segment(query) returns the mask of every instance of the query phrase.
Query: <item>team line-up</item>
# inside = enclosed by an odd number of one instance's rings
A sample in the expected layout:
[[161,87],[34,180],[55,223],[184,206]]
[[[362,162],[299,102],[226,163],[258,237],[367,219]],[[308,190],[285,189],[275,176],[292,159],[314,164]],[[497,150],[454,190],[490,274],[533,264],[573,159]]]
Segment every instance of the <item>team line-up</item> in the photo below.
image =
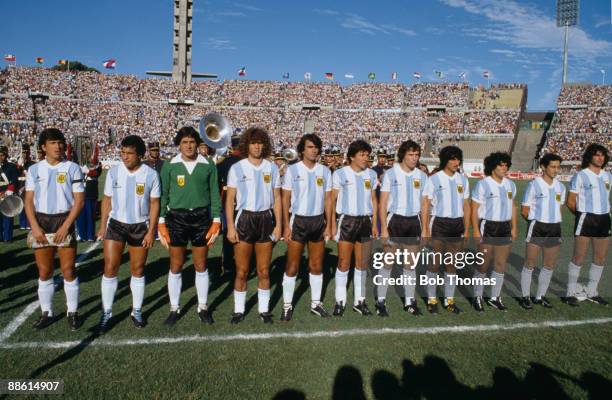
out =
[[[380,176],[368,166],[371,150],[369,143],[355,139],[346,150],[347,165],[332,171],[319,161],[323,144],[316,134],[303,135],[296,147],[300,159],[288,166],[282,178],[277,165],[269,160],[272,148],[270,136],[263,128],[249,128],[241,137],[236,149],[242,157],[230,166],[222,201],[214,160],[197,153],[202,139],[194,127],[182,127],[176,134],[177,156],[163,163],[159,172],[143,162],[147,146],[139,136],[131,135],[121,141],[121,162],[111,167],[106,176],[98,237],[104,240],[104,272],[101,283],[102,313],[97,331],[102,334],[109,328],[122,254],[127,244],[130,259],[132,303],[131,319],[136,327],[145,327],[142,309],[145,287],[144,271],[148,253],[157,238],[169,253],[168,291],[171,311],[163,324],[173,326],[180,318],[181,272],[186,259],[187,245],[191,244],[198,304],[197,314],[202,323],[213,324],[212,310],[208,306],[209,276],[206,266],[208,251],[222,231],[233,247],[235,266],[232,325],[244,321],[249,266],[253,257],[258,279],[258,314],[263,323],[271,323],[269,271],[274,243],[282,239],[287,243],[287,260],[282,283],[284,303],[280,321],[293,319],[293,294],[304,248],[308,246],[308,263],[312,313],[323,318],[331,316],[321,301],[325,244],[328,239],[338,242],[338,260],[335,272],[335,301],[331,315],[341,317],[346,310],[349,268],[354,265],[353,310],[363,315],[372,315],[366,303],[366,281],[372,238],[382,238],[386,251],[407,250],[416,254],[425,240],[435,252],[459,253],[471,230],[485,261],[474,265],[474,282],[491,279],[491,296],[484,297],[484,284],[474,284],[472,307],[482,313],[485,304],[506,311],[501,294],[511,242],[517,238],[519,214],[528,221],[525,260],[520,279],[522,295],[518,303],[527,310],[534,306],[553,307],[545,297],[560,250],[562,208],[565,204],[576,217],[574,228],[574,254],[568,266],[567,304],[577,306],[576,283],[590,246],[594,257],[588,272],[587,298],[593,302],[608,305],[597,290],[607,255],[610,235],[610,195],[612,174],[604,169],[609,160],[608,149],[595,143],[585,149],[581,169],[571,180],[569,194],[557,178],[562,158],[548,153],[540,159],[542,175],[529,182],[518,210],[516,185],[505,177],[512,163],[509,154],[495,151],[484,159],[485,178],[478,181],[472,191],[467,177],[460,172],[464,154],[457,146],[447,146],[440,151],[438,170],[429,176],[420,165],[421,147],[410,139],[398,146],[395,164]],[[41,330],[52,323],[53,271],[56,252],[64,279],[68,324],[73,331],[81,325],[78,313],[79,283],[75,270],[76,242],[74,223],[84,203],[84,178],[80,166],[65,159],[66,141],[61,131],[50,127],[40,133],[38,145],[45,157],[27,170],[24,207],[31,229],[29,241],[39,271],[38,290],[41,314],[34,327]],[[456,264],[436,261],[427,264],[426,310],[438,314],[437,285],[443,286],[443,308],[454,314],[462,312],[455,302]],[[416,265],[408,261],[401,265],[405,299],[404,310],[413,315],[421,315],[415,295]],[[386,263],[375,272],[379,275],[375,311],[380,316],[389,316],[385,300],[393,263]],[[541,252],[544,256],[535,297],[531,297],[531,276]],[[0,161],[5,162],[6,151],[0,151]]]

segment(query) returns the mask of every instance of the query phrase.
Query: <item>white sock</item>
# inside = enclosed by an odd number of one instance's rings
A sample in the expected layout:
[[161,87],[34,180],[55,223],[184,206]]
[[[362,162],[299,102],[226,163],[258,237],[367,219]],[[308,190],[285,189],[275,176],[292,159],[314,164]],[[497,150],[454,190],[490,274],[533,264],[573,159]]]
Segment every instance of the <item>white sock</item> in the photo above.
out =
[[53,278],[45,281],[38,279],[38,296],[42,313],[48,312],[50,317],[52,314],[52,300],[54,292],[54,285]]
[[261,313],[266,313],[269,311],[270,289],[258,289],[258,312]]
[[199,310],[207,308],[207,303],[209,287],[209,275],[208,270],[203,271],[205,272],[200,272],[196,271],[195,282],[198,300],[198,308]]
[[315,275],[309,273],[309,279],[311,290],[311,306],[313,309],[316,305],[320,303],[323,281],[323,274]]
[[575,265],[571,260],[568,266],[568,283],[566,295],[568,297],[575,296],[577,283],[580,273],[580,266]]
[[538,284],[536,296],[537,299],[541,299],[546,293],[549,286],[553,271],[544,267],[543,267],[540,272],[538,279]]
[[601,277],[604,267],[592,264],[589,270],[589,280],[587,288],[587,294],[590,298],[598,295],[597,287]]
[[[428,299],[436,299],[437,284],[432,285],[428,283],[427,288]],[[434,281],[436,280],[438,275],[437,272],[432,272],[428,270],[426,274],[428,281]]]
[[495,278],[495,283],[491,289],[491,296],[496,299],[500,297],[503,285],[504,278],[504,274],[497,273],[496,271],[492,271],[491,274],[491,278]]
[[455,290],[457,274],[455,273],[451,274],[447,273],[445,273],[445,282],[444,286],[445,298],[448,299],[453,299]]
[[130,282],[130,287],[132,295],[133,309],[142,309],[143,299],[144,301],[145,283],[145,276],[140,277],[132,276]]
[[[483,295],[484,289],[484,285],[482,284],[478,284],[474,283],[473,288],[474,293],[474,297],[482,297]],[[477,278],[482,279],[486,278],[486,274],[481,272],[477,270],[474,270],[473,278]]]
[[71,282],[69,282],[64,279],[64,290],[66,297],[67,312],[76,312],[78,308],[79,294],[79,281],[77,277],[76,279]]
[[357,305],[361,301],[365,300],[365,296],[366,292],[365,287],[365,282],[367,275],[367,271],[357,270],[359,269],[355,268],[354,273],[354,305]]
[[338,269],[337,268],[335,276],[335,294],[336,302],[342,302],[342,304],[346,306],[347,295],[347,291],[348,271],[343,272]]
[[287,307],[291,306],[294,293],[296,280],[296,276],[290,277],[286,274],[284,274],[283,277],[282,288],[283,286],[283,293],[284,305]]
[[388,290],[388,280],[391,274],[391,269],[388,269],[384,267],[378,271],[378,273],[381,277],[380,283],[377,287],[377,294],[378,300],[383,300],[386,298],[386,294]]
[[530,269],[524,266],[522,269],[521,274],[521,288],[522,296],[525,297],[529,297],[530,295],[531,283],[532,279],[533,269]]
[[[409,305],[414,298],[416,286],[416,270],[414,269],[404,269],[403,271],[405,279],[404,284],[405,305]],[[415,283],[415,284],[409,284],[408,278]]]
[[102,306],[104,312],[112,311],[112,307],[114,302],[114,298],[117,290],[118,284],[118,277],[113,277],[109,278],[103,275],[101,282]]
[[234,312],[237,313],[244,313],[245,311],[246,295],[247,291],[240,291],[234,290]]
[[171,308],[172,311],[175,311],[179,309],[179,303],[182,285],[182,276],[180,272],[175,274],[170,271],[168,275],[168,290]]

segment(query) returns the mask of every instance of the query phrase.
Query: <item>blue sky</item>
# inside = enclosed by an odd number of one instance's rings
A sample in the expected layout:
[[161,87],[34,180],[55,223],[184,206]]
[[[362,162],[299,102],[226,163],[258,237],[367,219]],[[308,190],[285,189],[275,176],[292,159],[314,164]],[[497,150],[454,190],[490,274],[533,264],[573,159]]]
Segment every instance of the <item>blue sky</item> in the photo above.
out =
[[[398,72],[398,82],[412,83],[412,72],[421,72],[423,81],[436,80],[434,70],[442,71],[448,80],[459,80],[458,74],[464,71],[470,84],[486,84],[481,72],[489,70],[492,82],[526,82],[529,87],[529,108],[533,110],[552,109],[559,91],[562,72],[563,32],[554,25],[556,0],[505,0],[317,1],[256,1],[194,0],[193,49],[193,72],[216,72],[221,79],[235,79],[240,67],[247,66],[247,79],[281,80],[283,73],[289,72],[291,80],[302,80],[305,72],[311,72],[313,80],[325,80],[324,72],[332,72],[341,84],[367,80],[367,73],[376,72],[376,81],[391,81],[391,72]],[[64,58],[80,61],[100,69],[102,61],[111,58],[117,59],[117,73],[129,73],[144,77],[144,70],[171,70],[172,0],[128,0],[82,1],[4,0],[0,5],[3,22],[0,26],[0,53],[16,54],[18,64],[35,65],[35,57],[45,57],[47,67]],[[606,82],[612,82],[612,27],[610,23],[610,2],[606,0],[581,0],[580,25],[573,29],[570,38],[569,81],[602,83],[602,69],[606,71]],[[344,79],[344,74],[354,74],[355,80]]]

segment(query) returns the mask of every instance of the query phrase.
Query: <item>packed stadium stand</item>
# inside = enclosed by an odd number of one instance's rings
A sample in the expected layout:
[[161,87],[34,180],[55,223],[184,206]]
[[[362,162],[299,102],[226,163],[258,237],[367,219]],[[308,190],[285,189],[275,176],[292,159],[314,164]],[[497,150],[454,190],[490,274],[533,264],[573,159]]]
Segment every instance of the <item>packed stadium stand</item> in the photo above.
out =
[[394,152],[401,141],[411,138],[420,142],[429,153],[435,154],[441,143],[455,142],[465,149],[467,158],[480,158],[483,147],[483,138],[494,139],[498,149],[510,150],[526,102],[527,88],[522,84],[511,84],[472,88],[466,83],[419,83],[415,84],[359,83],[344,87],[336,83],[258,81],[251,80],[197,81],[186,87],[165,79],[140,79],[131,75],[102,74],[95,72],[63,72],[43,68],[11,67],[0,72],[0,136],[16,148],[20,142],[33,142],[36,131],[42,127],[55,126],[69,135],[91,135],[101,147],[102,157],[113,158],[118,156],[117,144],[128,134],[138,134],[149,140],[160,141],[164,152],[173,152],[172,137],[178,126],[194,123],[207,112],[216,111],[227,117],[235,128],[241,131],[252,125],[262,126],[272,133],[276,150],[293,146],[308,124],[322,136],[327,150],[342,150],[355,138],[362,137],[370,141],[374,149]]

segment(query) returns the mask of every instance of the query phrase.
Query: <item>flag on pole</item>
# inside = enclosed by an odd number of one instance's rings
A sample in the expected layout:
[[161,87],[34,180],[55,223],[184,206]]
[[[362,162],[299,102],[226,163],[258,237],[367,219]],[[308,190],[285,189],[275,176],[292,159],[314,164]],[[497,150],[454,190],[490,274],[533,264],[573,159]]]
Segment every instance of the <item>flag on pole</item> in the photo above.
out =
[[325,73],[325,75],[326,79],[331,80],[335,79],[334,78],[333,73],[329,72]]
[[7,54],[4,56],[4,60],[8,62],[16,62],[16,56],[12,54]]
[[246,67],[244,66],[238,70],[238,75],[241,76],[246,76]]
[[490,76],[490,72],[486,70],[483,73],[483,77],[488,79]]
[[438,70],[434,71],[435,75],[439,78],[442,78],[443,76],[443,72],[441,71],[436,71]]
[[465,72],[461,72],[458,76],[460,79],[464,80],[466,76],[466,73]]
[[392,72],[391,77],[391,78],[393,81],[397,80],[397,72]]
[[44,58],[40,57],[37,57],[36,59],[36,63],[39,64],[43,64],[44,62]]
[[286,73],[284,73],[282,77],[284,78],[282,79],[289,79],[290,75],[287,71]]
[[66,65],[68,64],[68,60],[64,59],[62,59],[58,61],[58,64],[64,66],[62,65]]
[[311,78],[311,74],[310,72],[306,72],[304,75],[304,77],[306,80],[310,80]]
[[348,79],[354,79],[354,75],[352,74],[345,74],[344,77]]
[[421,78],[421,74],[418,72],[414,72],[413,75],[414,78],[419,79]]
[[114,59],[110,59],[108,60],[103,62],[103,67],[107,69],[115,69],[116,65],[116,60]]
[[373,80],[375,80],[376,76],[377,75],[373,72],[369,72],[371,73],[368,73],[368,79]]

